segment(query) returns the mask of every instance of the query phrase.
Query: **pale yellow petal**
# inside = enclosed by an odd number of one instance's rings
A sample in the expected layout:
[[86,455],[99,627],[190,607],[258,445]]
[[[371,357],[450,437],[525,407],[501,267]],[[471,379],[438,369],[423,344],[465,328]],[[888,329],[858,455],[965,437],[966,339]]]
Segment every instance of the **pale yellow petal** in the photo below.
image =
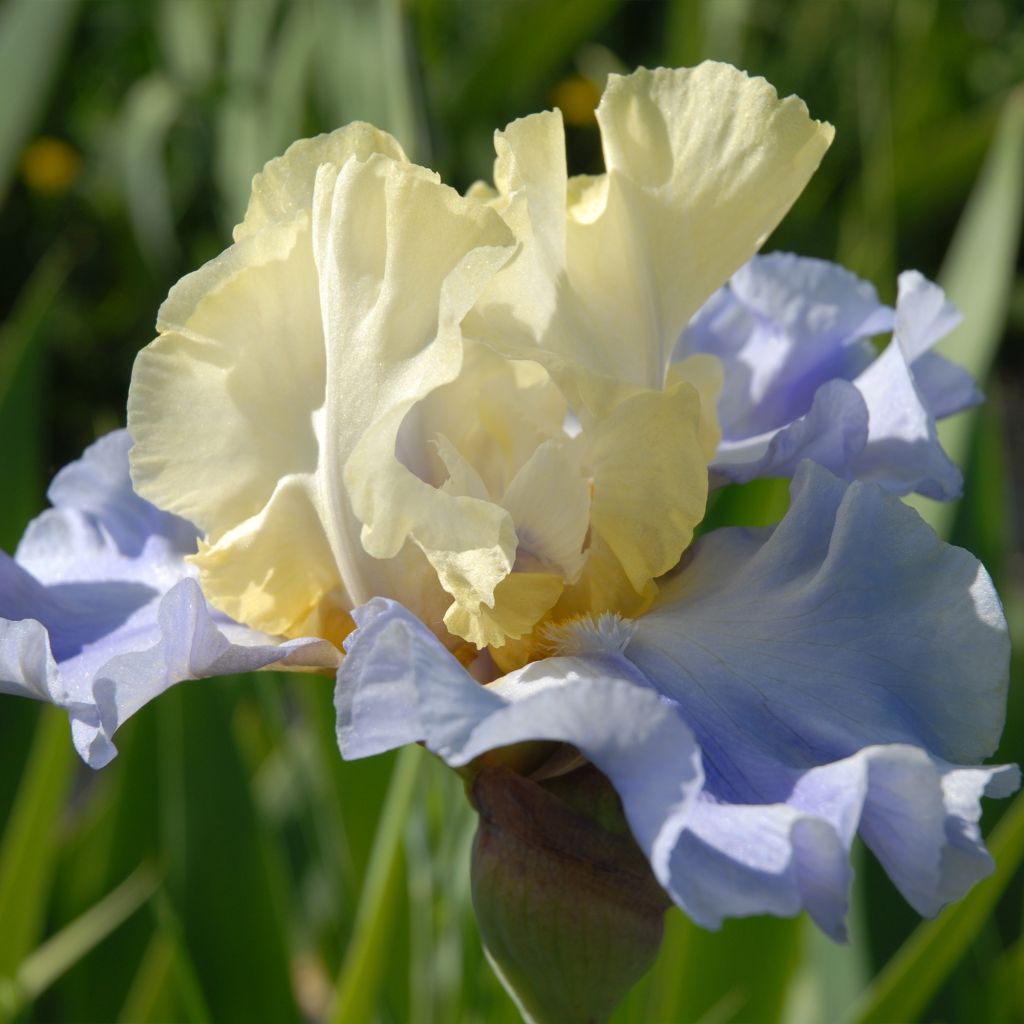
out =
[[314,199],[314,232],[327,346],[327,400],[320,477],[320,493],[332,552],[355,604],[374,596],[362,564],[363,551],[383,560],[395,556],[410,539],[425,553],[444,589],[469,611],[493,601],[494,588],[512,567],[516,539],[509,515],[489,502],[449,494],[414,475],[395,455],[402,421],[411,407],[436,388],[454,379],[461,368],[463,344],[459,323],[487,281],[511,253],[511,235],[494,211],[457,195],[424,170],[377,156],[362,162],[350,161],[336,174],[321,173]]
[[594,492],[591,509],[592,529],[614,554],[635,591],[642,594],[651,580],[675,567],[705,512],[708,486],[707,465],[700,442],[701,401],[695,388],[683,381],[664,391],[642,391],[619,403],[608,415],[595,423],[590,437]]
[[456,379],[432,392],[410,410],[403,422],[398,441],[401,460],[423,479],[440,486],[450,474],[438,456],[432,439],[444,436],[476,470],[491,496],[500,497],[513,477],[538,446],[549,439],[563,436],[567,402],[548,374],[538,363],[508,360],[483,344],[466,340],[462,367]]
[[[557,110],[523,117],[509,124],[506,129],[495,133],[494,141],[497,157],[493,168],[498,198],[489,201],[512,229],[520,246],[514,257],[493,280],[465,326],[467,334],[500,347],[507,354],[530,356],[530,352],[545,335],[559,308],[565,270],[566,193],[565,141],[561,114]],[[475,193],[486,199],[486,194],[479,190]]]
[[300,211],[308,211],[311,206],[317,170],[323,164],[342,165],[350,159],[365,160],[374,154],[380,154],[400,162],[406,162],[407,158],[399,143],[390,135],[365,122],[354,122],[335,131],[293,143],[282,156],[272,160],[253,179],[251,195],[244,219],[234,230],[234,237],[237,241],[272,224],[289,221]]
[[503,673],[508,673],[534,660],[553,654],[549,641],[549,629],[551,625],[607,611],[615,612],[628,618],[634,618],[644,613],[652,604],[658,592],[658,586],[652,581],[639,594],[626,576],[618,559],[599,535],[594,535],[588,548],[586,565],[579,581],[565,587],[555,604],[538,619],[531,631],[514,638],[508,638],[503,645],[489,648],[492,658]]
[[313,423],[314,412],[324,403],[325,371],[324,344],[308,214],[244,240],[175,285],[160,311],[158,326],[163,334],[139,354],[134,367],[128,403],[128,426],[135,445],[130,455],[136,491],[159,507],[186,517],[214,536],[258,514],[283,476],[315,470],[319,447]]
[[470,185],[465,194],[467,198],[476,201],[486,204],[492,203],[499,200],[499,194],[495,188],[490,184],[481,180],[477,180]]
[[311,495],[313,481],[304,475],[282,478],[268,504],[258,515],[234,527],[212,544],[201,541],[198,553],[190,559],[199,570],[201,588],[210,602],[236,620],[275,635],[288,635],[296,624],[313,616],[325,597],[342,586]]
[[529,633],[543,616],[555,605],[565,584],[560,575],[545,573],[517,572],[503,578],[494,589],[494,608],[484,606],[471,614],[462,606],[454,604],[445,617],[445,624],[451,633],[464,637],[479,648],[501,649],[510,639],[514,641]]
[[439,457],[444,465],[448,476],[441,488],[450,495],[470,497],[489,502],[493,499],[479,473],[444,434],[438,436],[435,446]]
[[811,120],[803,103],[794,97],[780,101],[772,87],[727,65],[707,62],[696,69],[641,71],[627,77],[612,76],[598,110],[607,175],[566,180],[561,123],[555,114],[522,119],[498,135],[495,180],[505,204],[497,204],[522,245],[514,260],[494,279],[466,328],[510,354],[526,355],[531,345],[574,402],[587,400],[593,408],[618,401],[623,392],[601,381],[651,389],[663,388],[672,347],[695,310],[755,251],[802,190],[832,138],[832,127]]
[[750,258],[800,194],[832,140],[833,128],[810,119],[805,103],[793,96],[780,101],[773,87],[726,64],[707,62],[693,69],[638,71],[626,77],[612,75],[597,112],[609,181],[605,210],[589,224],[571,224],[569,242],[571,276],[587,288],[587,305],[599,304],[610,330],[605,335],[612,344],[639,333],[645,350],[634,353],[644,368],[637,382],[659,387],[676,338],[689,319],[717,287]]

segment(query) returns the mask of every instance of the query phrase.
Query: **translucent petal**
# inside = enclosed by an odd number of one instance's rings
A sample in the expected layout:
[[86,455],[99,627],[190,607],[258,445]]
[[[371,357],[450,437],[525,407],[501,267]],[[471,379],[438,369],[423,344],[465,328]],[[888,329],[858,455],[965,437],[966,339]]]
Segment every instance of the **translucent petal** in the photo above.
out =
[[390,135],[364,122],[353,122],[335,131],[293,143],[282,156],[272,160],[253,179],[252,190],[244,219],[233,231],[236,242],[273,224],[290,222],[303,211],[308,211],[311,206],[317,170],[323,164],[343,165],[348,159],[365,160],[377,152],[402,163],[407,159],[399,143]]

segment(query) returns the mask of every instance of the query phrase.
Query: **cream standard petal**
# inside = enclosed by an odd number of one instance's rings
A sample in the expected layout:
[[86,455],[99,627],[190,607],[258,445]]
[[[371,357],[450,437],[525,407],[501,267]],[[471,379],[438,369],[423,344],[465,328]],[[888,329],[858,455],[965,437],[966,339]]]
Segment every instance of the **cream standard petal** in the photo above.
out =
[[301,214],[293,221],[248,237],[182,280],[173,289],[158,314],[159,338],[140,352],[134,367],[128,403],[128,426],[135,445],[131,453],[132,480],[138,493],[159,507],[189,519],[208,534],[220,535],[260,512],[282,477],[315,470],[319,447],[312,418],[324,400],[324,343],[308,214]]
[[794,202],[817,167],[834,134],[832,127],[812,120],[804,103],[795,96],[780,100],[771,84],[722,63],[706,62],[693,69],[642,69],[627,77],[611,76],[597,112],[609,182],[605,208],[591,220],[578,219],[570,225],[569,246],[573,277],[587,288],[586,305],[600,302],[607,315],[624,308],[628,315],[609,321],[618,328],[608,339],[619,342],[643,326],[644,351],[637,354],[650,387],[660,384],[678,334],[711,293],[749,259]]
[[405,413],[428,393],[455,378],[461,368],[463,347],[459,323],[488,280],[509,256],[513,240],[495,212],[463,198],[422,169],[373,156],[364,163],[350,161],[336,174],[320,173],[314,198],[314,234],[327,348],[327,403],[319,483],[329,542],[354,604],[375,595],[364,572],[363,551],[381,559],[395,556],[408,539],[423,549],[442,585],[465,610],[493,604],[495,586],[512,569],[516,536],[507,513],[487,501],[449,494],[416,477],[396,456],[396,443]]
[[580,461],[568,444],[547,440],[538,447],[512,480],[501,499],[501,504],[512,516],[518,538],[517,569],[541,569],[554,572],[566,582],[575,582],[585,562],[584,546],[589,527],[590,483],[581,472]]
[[[457,379],[433,391],[410,410],[402,424],[398,446],[401,461],[424,480],[440,487],[454,472],[434,441],[442,436],[479,475],[481,483],[490,498],[499,498],[538,446],[551,439],[565,439],[566,400],[548,374],[537,362],[510,361],[483,344],[466,340],[462,367]],[[473,494],[472,489],[455,487],[459,494]]]

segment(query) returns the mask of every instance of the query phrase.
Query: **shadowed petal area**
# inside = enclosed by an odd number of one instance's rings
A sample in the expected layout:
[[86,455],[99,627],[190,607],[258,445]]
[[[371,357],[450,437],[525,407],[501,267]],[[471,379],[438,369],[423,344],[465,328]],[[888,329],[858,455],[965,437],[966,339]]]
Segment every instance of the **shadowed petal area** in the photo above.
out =
[[128,474],[129,436],[120,430],[101,439],[57,476],[48,494],[55,507],[43,513],[29,527],[14,559],[0,553],[0,691],[44,699],[68,708],[77,749],[90,766],[101,767],[117,753],[110,738],[117,727],[144,704],[178,681],[258,669],[276,663],[302,667],[335,668],[340,654],[332,645],[312,637],[281,643],[278,639],[238,625],[208,607],[184,559],[195,549],[196,531],[188,522],[155,509],[132,492]]

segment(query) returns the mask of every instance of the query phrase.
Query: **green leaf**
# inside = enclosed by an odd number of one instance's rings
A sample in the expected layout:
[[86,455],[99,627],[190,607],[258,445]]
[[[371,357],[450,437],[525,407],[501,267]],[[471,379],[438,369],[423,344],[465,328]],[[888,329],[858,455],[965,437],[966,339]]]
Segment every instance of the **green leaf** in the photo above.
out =
[[428,136],[412,71],[414,64],[406,43],[405,16],[401,0],[341,0],[335,4],[315,6],[317,37],[317,71],[321,94],[328,116],[338,125],[357,119],[368,121],[396,136],[413,160],[428,162]]
[[[968,369],[983,386],[1002,336],[1014,278],[1024,202],[1024,87],[1018,87],[1007,99],[990,152],[975,185],[939,275],[939,282],[963,314],[963,323],[936,347],[938,352]],[[939,439],[952,460],[963,465],[976,416],[969,411],[939,423]],[[948,536],[956,513],[956,504],[936,502],[913,495],[908,500],[941,536]]]
[[[13,810],[0,843],[0,918],[3,940],[0,944],[0,979],[13,979],[38,938],[48,903],[57,847],[58,820],[70,785],[74,755],[65,712],[54,707],[44,707],[40,715],[29,761],[24,771]],[[0,1003],[0,1021],[11,1010]]]
[[698,1021],[714,1024],[733,1021],[774,1023],[780,1019],[789,986],[799,961],[803,923],[800,919],[755,918],[727,920],[718,932],[705,931],[673,907],[666,916],[665,939],[656,965],[612,1019],[646,1024],[650,1021]]
[[161,709],[175,712],[161,738],[160,758],[162,797],[169,807],[161,839],[168,858],[168,887],[174,909],[182,923],[183,945],[189,950],[209,1012],[215,1021],[271,1020],[285,1024],[299,1018],[290,977],[289,922],[280,841],[260,815],[253,793],[250,771],[232,737],[237,708],[246,700],[253,680],[241,678],[180,685],[161,698]]
[[153,72],[132,85],[125,100],[118,136],[119,166],[124,190],[139,246],[148,261],[157,268],[168,267],[178,251],[174,214],[166,168],[166,150],[168,134],[180,114],[181,97],[177,86],[161,72]]
[[975,887],[967,898],[945,909],[938,918],[921,924],[876,978],[846,1019],[853,1024],[883,1024],[894,1021],[909,1021],[915,1019],[977,936],[1018,867],[1024,860],[1024,796],[1018,796],[1006,812],[991,836],[989,848],[996,863],[995,873]]

